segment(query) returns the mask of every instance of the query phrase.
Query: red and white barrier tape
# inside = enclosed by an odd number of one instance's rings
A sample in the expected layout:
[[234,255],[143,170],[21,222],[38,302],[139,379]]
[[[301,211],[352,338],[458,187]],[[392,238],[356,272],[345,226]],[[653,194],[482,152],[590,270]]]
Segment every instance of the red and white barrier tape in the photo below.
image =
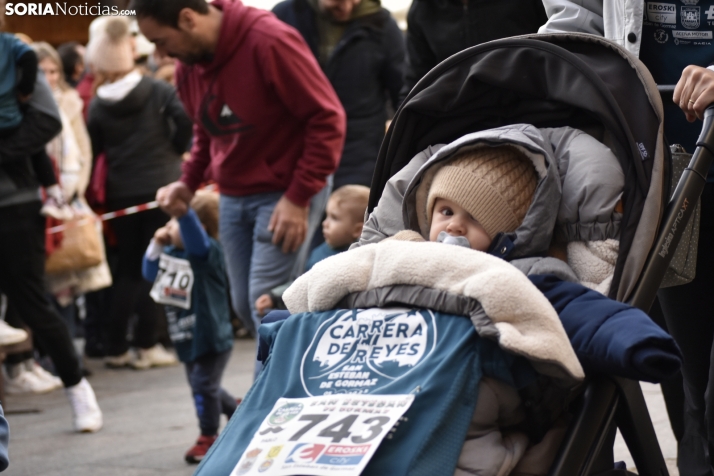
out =
[[[160,208],[158,201],[153,201],[147,203],[129,207],[124,209],[106,213],[96,217],[97,221],[105,221],[120,217],[137,213],[152,209]],[[83,225],[91,220],[96,218],[92,216],[75,221],[70,222],[65,224],[49,228],[46,231],[47,234],[52,234],[61,232],[71,227]],[[215,184],[211,184],[200,190],[209,191],[215,191],[217,188]]]
[[71,227],[83,225],[88,222],[95,219],[99,221],[105,221],[124,216],[134,214],[151,209],[155,209],[159,207],[158,201],[153,201],[148,203],[129,207],[124,209],[106,213],[95,217],[87,217],[80,220],[49,228],[46,231],[47,234],[52,234],[61,232]]

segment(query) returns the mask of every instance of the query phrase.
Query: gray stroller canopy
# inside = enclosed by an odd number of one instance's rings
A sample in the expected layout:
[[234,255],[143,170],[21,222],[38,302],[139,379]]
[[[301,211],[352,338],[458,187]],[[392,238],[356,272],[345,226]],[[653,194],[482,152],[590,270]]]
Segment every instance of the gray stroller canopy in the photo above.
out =
[[389,178],[406,165],[416,154],[430,145],[450,142],[468,133],[515,123],[529,123],[539,127],[569,126],[586,131],[610,147],[618,158],[625,174],[624,209],[620,241],[620,251],[609,296],[625,302],[636,284],[656,235],[665,201],[664,168],[665,147],[662,128],[663,114],[661,100],[652,77],[641,62],[618,45],[596,36],[581,34],[548,34],[523,36],[489,42],[463,51],[449,58],[430,71],[411,91],[397,112],[381,146],[371,188],[369,212],[375,207]]

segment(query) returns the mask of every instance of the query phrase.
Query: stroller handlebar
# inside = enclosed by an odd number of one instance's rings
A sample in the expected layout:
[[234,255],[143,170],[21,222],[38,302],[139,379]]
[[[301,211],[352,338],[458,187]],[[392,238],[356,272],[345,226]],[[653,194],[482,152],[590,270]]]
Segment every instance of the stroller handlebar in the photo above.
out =
[[657,85],[657,88],[661,95],[662,94],[664,93],[673,94],[675,87],[675,85]]
[[[664,212],[657,237],[648,257],[637,284],[631,295],[628,303],[648,313],[686,227],[704,188],[709,169],[714,160],[714,103],[705,110],[702,129],[698,139],[696,148],[688,166],[684,171]],[[674,86],[657,86],[661,93],[669,92],[669,88],[673,91]]]

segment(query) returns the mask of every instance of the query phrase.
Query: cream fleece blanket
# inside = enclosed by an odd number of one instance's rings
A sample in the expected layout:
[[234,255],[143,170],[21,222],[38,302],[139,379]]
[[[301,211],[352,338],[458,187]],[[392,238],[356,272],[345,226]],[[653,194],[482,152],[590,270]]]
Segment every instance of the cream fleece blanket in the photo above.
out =
[[364,246],[324,259],[295,281],[282,297],[291,313],[326,311],[332,309],[347,294],[396,285],[416,285],[474,298],[479,301],[498,332],[498,344],[506,350],[524,356],[533,362],[535,368],[541,373],[570,382],[584,378],[584,372],[572,348],[556,312],[544,295],[516,268],[502,260],[482,252],[440,243],[387,240],[379,243]]
[[619,250],[619,240],[610,239],[602,241],[594,241],[584,242],[580,241],[568,243],[567,247],[568,263],[575,273],[580,283],[589,288],[597,291],[605,295],[609,294]]

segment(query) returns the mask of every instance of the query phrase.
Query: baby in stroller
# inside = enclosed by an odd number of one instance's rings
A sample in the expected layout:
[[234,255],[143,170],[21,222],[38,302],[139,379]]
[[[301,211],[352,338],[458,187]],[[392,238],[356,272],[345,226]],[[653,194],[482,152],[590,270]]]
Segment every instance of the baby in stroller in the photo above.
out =
[[[607,148],[580,131],[566,128],[547,129],[521,124],[469,134],[447,145],[433,146],[417,156],[393,181],[408,181],[400,206],[405,230],[372,244],[326,259],[296,281],[284,296],[292,317],[259,328],[268,351],[264,369],[198,474],[252,474],[281,464],[285,474],[302,474],[297,462],[328,461],[329,446],[318,444],[282,449],[273,438],[278,428],[263,425],[263,420],[287,418],[272,408],[278,399],[340,394],[415,395],[403,420],[381,444],[362,474],[489,475],[546,475],[564,430],[554,422],[564,413],[568,394],[589,371],[655,381],[679,369],[679,352],[671,338],[640,311],[578,284],[576,275],[564,261],[547,257],[558,215],[566,216],[561,197],[568,176],[582,176],[583,157],[607,154]],[[598,228],[604,233],[617,227],[618,176],[570,203],[582,219],[596,204],[609,221]],[[381,202],[368,224],[390,207]],[[598,183],[597,170],[609,170],[600,162],[590,176]],[[257,434],[266,436],[260,443],[251,439]]]
[[[432,153],[427,161],[417,155],[410,167],[423,163],[409,184],[403,201],[404,221],[417,230],[405,230],[387,239],[396,240],[444,242],[484,252],[506,259],[526,273],[557,311],[580,362],[587,373],[599,372],[657,382],[679,368],[679,352],[671,339],[640,310],[607,298],[609,278],[614,270],[614,258],[597,271],[581,263],[600,260],[596,253],[588,256],[587,250],[609,250],[616,255],[621,213],[620,199],[624,182],[622,171],[611,151],[589,135],[572,128],[538,129],[529,125],[514,125],[469,135]],[[529,440],[525,433],[511,430],[500,434],[499,428],[508,427],[523,417],[517,389],[487,377],[481,381],[477,406],[455,474],[546,474],[552,457],[544,457],[555,450],[562,433],[560,428],[550,432],[543,442],[526,453]],[[546,238],[556,216],[554,241],[567,245],[568,259],[575,255],[574,272],[560,260],[544,257]],[[561,200],[553,200],[547,188],[560,189]],[[533,253],[539,241],[543,253]],[[494,431],[504,440],[493,441]],[[556,171],[556,181],[548,175]],[[593,286],[592,275],[599,276]]]

